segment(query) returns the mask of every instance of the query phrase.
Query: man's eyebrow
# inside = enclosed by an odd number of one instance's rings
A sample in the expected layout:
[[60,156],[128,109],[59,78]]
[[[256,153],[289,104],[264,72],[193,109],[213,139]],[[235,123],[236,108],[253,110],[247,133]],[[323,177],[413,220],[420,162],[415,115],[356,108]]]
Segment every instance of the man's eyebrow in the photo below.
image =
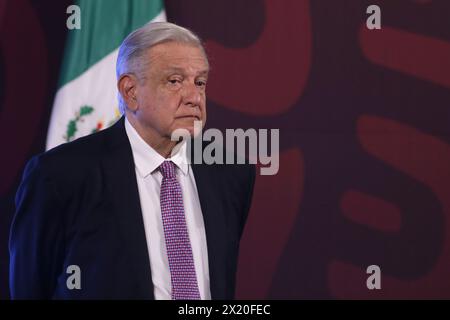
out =
[[206,69],[201,71],[197,74],[204,76],[204,75],[208,75],[209,73],[209,69]]
[[[175,73],[185,74],[185,70],[183,68],[177,67],[168,67],[165,71],[166,74]],[[209,67],[208,69],[205,69],[198,72],[197,75],[204,76],[204,75],[208,75],[209,71]]]
[[182,73],[185,71],[181,68],[177,67],[169,67],[164,71],[167,73],[171,73],[175,72]]

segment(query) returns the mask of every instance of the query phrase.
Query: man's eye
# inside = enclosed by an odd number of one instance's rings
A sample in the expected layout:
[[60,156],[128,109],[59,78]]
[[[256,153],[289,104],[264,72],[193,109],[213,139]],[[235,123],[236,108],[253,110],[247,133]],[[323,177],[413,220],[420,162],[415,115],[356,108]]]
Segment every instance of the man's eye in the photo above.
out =
[[182,82],[178,79],[169,79],[169,83],[173,84],[177,84]]
[[202,87],[206,86],[206,81],[197,81],[197,86]]

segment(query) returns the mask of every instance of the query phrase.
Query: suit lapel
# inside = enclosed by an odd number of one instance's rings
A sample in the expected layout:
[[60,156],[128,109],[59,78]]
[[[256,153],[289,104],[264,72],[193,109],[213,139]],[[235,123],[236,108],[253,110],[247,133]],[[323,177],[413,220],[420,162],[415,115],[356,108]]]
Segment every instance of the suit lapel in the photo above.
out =
[[123,116],[114,126],[110,128],[110,134],[106,140],[107,148],[103,162],[107,190],[110,198],[113,203],[112,207],[118,221],[119,231],[119,236],[130,255],[130,264],[136,273],[130,276],[130,280],[135,278],[137,289],[136,296],[141,299],[154,299],[154,296],[148,251],[143,220],[135,172],[135,167],[130,144],[126,135]]
[[205,226],[207,245],[209,267],[211,299],[226,299],[226,252],[227,252],[225,228],[226,224],[221,203],[219,197],[218,191],[214,189],[214,166],[203,164],[192,164],[191,165],[194,175],[200,202]]

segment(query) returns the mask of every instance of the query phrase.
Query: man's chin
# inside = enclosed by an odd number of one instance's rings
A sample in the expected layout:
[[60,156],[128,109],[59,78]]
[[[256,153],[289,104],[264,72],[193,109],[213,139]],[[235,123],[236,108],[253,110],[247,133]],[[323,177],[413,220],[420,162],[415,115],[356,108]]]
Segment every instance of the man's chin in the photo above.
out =
[[198,137],[201,133],[202,131],[202,127],[195,127],[193,124],[192,126],[188,126],[184,128],[185,130],[189,132],[189,136],[193,138]]
[[194,124],[181,126],[175,129],[172,134],[172,140],[183,139],[191,138],[195,138],[199,136],[201,134],[203,127],[202,125],[196,124],[192,123]]

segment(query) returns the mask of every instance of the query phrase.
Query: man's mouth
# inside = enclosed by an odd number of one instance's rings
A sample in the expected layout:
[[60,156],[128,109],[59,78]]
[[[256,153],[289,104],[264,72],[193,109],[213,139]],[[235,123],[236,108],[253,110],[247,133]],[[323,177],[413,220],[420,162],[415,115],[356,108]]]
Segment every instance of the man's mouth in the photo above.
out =
[[195,120],[200,121],[200,117],[199,116],[191,115],[185,115],[187,116],[181,116],[176,118],[179,119],[183,119],[188,118],[186,119],[191,119]]

